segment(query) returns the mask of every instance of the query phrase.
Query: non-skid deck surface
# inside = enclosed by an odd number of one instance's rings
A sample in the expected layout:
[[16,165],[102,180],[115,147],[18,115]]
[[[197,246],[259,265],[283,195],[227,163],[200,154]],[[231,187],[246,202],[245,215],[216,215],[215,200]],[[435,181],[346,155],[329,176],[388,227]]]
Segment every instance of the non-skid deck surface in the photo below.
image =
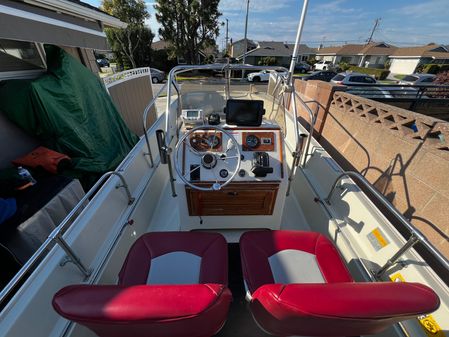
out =
[[233,297],[227,321],[221,331],[215,336],[224,337],[263,337],[272,336],[263,332],[256,324],[252,317],[246,300],[245,299],[245,291],[242,274],[239,245],[235,243],[228,244],[229,264],[229,287],[232,292]]

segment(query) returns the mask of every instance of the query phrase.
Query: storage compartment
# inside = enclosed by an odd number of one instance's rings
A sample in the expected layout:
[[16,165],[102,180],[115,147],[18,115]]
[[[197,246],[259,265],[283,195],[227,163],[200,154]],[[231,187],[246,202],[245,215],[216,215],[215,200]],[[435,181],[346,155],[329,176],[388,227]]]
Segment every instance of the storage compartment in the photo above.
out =
[[190,216],[194,216],[247,215],[272,215],[274,208],[279,184],[275,183],[232,183],[218,191],[203,191],[195,190],[190,187],[186,186],[186,191],[189,213]]

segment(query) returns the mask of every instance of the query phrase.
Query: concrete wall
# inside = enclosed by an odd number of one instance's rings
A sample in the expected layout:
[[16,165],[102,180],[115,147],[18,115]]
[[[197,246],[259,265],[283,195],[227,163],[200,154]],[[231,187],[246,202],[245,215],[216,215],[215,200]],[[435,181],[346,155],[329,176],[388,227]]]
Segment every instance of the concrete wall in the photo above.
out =
[[[320,142],[344,169],[354,169],[360,172],[380,191],[418,228],[422,231],[433,244],[449,258],[449,123],[443,122],[437,119],[349,94],[338,90],[335,86],[323,82],[319,83],[296,81],[295,86],[307,99],[316,99],[320,101],[320,110],[316,130]],[[298,106],[299,113],[302,120],[306,121],[304,111]]]

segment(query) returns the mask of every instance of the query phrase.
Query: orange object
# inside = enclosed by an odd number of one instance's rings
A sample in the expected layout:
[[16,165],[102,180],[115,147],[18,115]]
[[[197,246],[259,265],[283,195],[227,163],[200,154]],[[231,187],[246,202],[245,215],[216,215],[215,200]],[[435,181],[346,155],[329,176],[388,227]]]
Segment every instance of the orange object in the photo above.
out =
[[25,156],[12,161],[13,164],[19,166],[24,166],[32,168],[36,168],[41,167],[47,171],[54,174],[58,174],[58,169],[62,161],[70,162],[72,160],[68,156],[52,150],[45,147],[40,146]]

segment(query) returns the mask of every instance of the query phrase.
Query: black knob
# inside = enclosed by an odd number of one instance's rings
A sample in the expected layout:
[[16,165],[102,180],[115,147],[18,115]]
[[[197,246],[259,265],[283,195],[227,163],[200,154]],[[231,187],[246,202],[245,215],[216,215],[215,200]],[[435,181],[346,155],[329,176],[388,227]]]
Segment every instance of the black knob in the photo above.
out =
[[228,175],[228,170],[226,169],[221,169],[219,173],[219,174],[221,178],[226,178]]
[[243,169],[240,169],[238,173],[239,176],[243,178],[244,176],[245,178],[246,173],[247,172]]

